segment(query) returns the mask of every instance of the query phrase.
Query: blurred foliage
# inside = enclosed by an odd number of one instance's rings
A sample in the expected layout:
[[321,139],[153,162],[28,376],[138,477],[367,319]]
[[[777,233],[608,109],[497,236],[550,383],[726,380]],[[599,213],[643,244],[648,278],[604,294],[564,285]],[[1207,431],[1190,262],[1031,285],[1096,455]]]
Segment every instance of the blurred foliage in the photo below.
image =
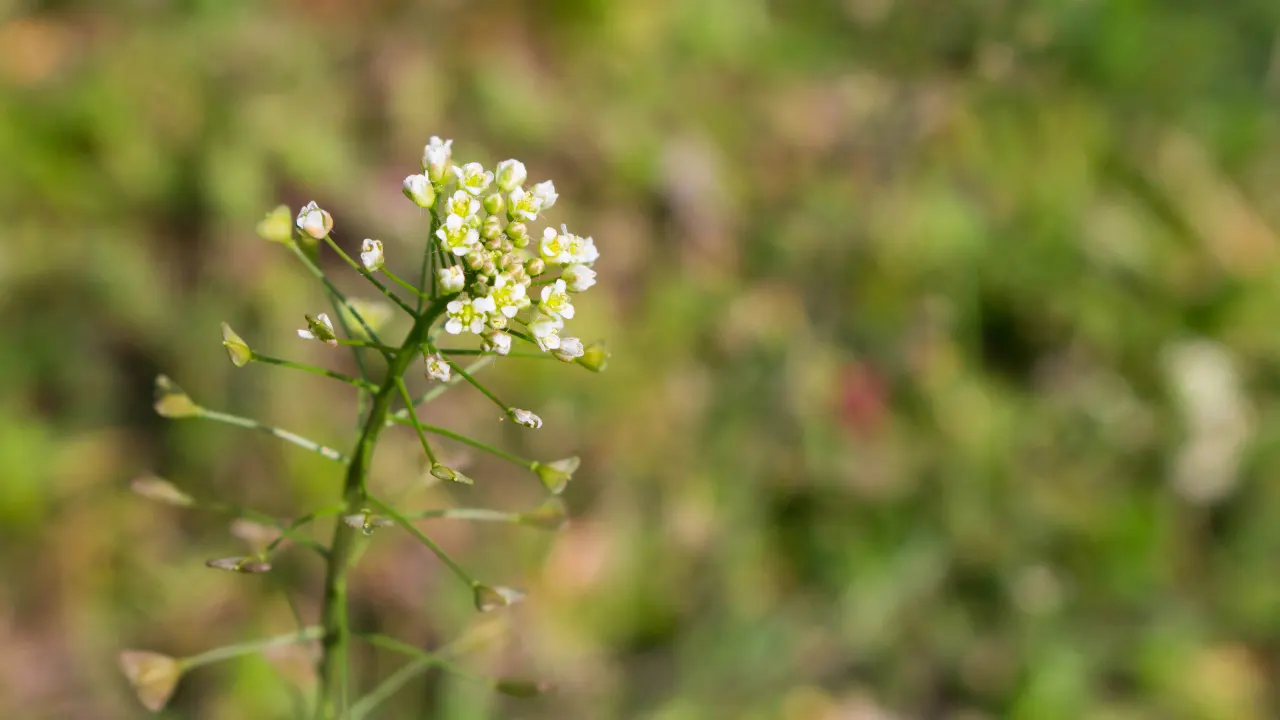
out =
[[[252,235],[268,208],[316,199],[333,212],[343,244],[380,236],[393,266],[411,275],[427,222],[398,192],[429,134],[455,138],[460,155],[525,160],[533,178],[553,177],[563,197],[551,220],[594,235],[602,251],[597,302],[577,323],[585,339],[608,338],[614,357],[607,374],[510,361],[489,377],[547,421],[539,433],[517,433],[462,388],[431,408],[430,418],[548,460],[577,452],[585,460],[567,494],[574,520],[562,534],[442,523],[427,529],[486,579],[531,590],[499,642],[473,659],[478,671],[554,679],[558,692],[538,700],[501,699],[466,682],[432,675],[400,692],[384,716],[600,718],[1247,720],[1280,717],[1280,365],[1278,228],[1280,224],[1280,5],[1270,0],[952,0],[541,2],[0,1],[0,543],[0,714],[26,718],[143,717],[113,659],[124,646],[184,654],[293,627],[287,595],[306,618],[318,613],[319,565],[296,550],[266,576],[210,572],[202,560],[244,552],[223,518],[149,504],[127,491],[130,478],[155,471],[197,496],[237,500],[286,518],[337,496],[340,469],[252,432],[158,419],[150,408],[151,379],[164,371],[204,405],[253,416],[346,448],[355,405],[347,389],[270,367],[232,368],[220,346],[220,320],[265,352],[346,367],[350,359],[294,340],[303,313],[323,307],[323,294],[285,251]],[[475,622],[466,595],[411,539],[384,533],[355,577],[356,626],[441,645]],[[182,680],[167,717],[286,717],[307,664],[278,657],[206,668]],[[408,503],[528,507],[538,495],[529,477],[473,457],[474,489],[417,490]],[[395,431],[378,453],[376,477],[399,492],[421,485],[416,439]],[[399,657],[360,655],[364,682],[391,673]],[[329,255],[323,259],[346,290],[368,292]]]

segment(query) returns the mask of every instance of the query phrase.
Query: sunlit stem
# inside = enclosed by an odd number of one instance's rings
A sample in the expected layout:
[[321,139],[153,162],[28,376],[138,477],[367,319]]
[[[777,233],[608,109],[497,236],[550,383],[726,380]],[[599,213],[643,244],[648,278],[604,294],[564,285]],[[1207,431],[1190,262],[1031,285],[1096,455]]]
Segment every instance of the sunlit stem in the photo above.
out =
[[362,720],[381,703],[390,697],[413,678],[431,668],[444,665],[450,657],[455,657],[493,638],[502,627],[501,620],[495,620],[478,627],[457,640],[442,647],[433,653],[424,652],[416,658],[385,679],[369,693],[354,704],[351,709],[350,714],[353,720]]
[[416,316],[419,312],[404,302],[394,293],[373,276],[364,266],[353,259],[343,251],[333,239],[331,235],[326,235],[325,241],[344,261],[368,280],[385,296],[408,313]]
[[523,515],[519,513],[500,511],[484,508],[442,508],[422,511],[406,515],[410,519],[446,519],[470,521],[520,524],[524,520]]
[[183,671],[224,660],[257,653],[273,648],[320,638],[323,634],[323,629],[317,626],[305,627],[300,631],[216,648],[200,654],[181,659],[178,662]]
[[328,550],[324,545],[310,538],[298,534],[298,528],[292,527],[265,513],[238,505],[220,502],[203,502],[193,506],[201,509],[253,521],[279,530],[282,534],[271,544],[275,545],[287,539],[295,542],[314,551],[322,557],[327,558]]
[[525,342],[533,345],[537,347],[541,350],[541,347],[533,337],[519,330],[509,327],[505,332]]
[[[439,397],[450,388],[462,381],[461,376],[455,376],[434,386],[412,404],[415,407],[430,403]],[[472,363],[468,368],[468,372],[475,373],[491,364],[494,360],[493,356],[486,356]],[[402,409],[390,415],[389,421],[395,421],[408,420],[408,409]]]
[[397,349],[393,347],[377,343],[362,340],[350,339],[344,339],[340,338],[336,341],[341,345],[348,346],[355,348],[368,348],[376,350],[383,353],[394,353]]
[[309,373],[323,376],[349,384],[366,391],[377,391],[377,386],[366,380],[352,377],[327,369],[307,364],[282,359],[264,355],[251,350],[251,357],[253,361],[294,369]]
[[400,278],[383,266],[381,271],[388,279],[406,289],[420,300],[431,297],[431,295],[424,293],[412,284]]
[[405,384],[402,379],[397,379],[397,384],[401,395],[406,405],[409,412],[409,419],[417,434],[421,444],[429,460],[433,466],[437,464],[437,460],[432,450],[429,442],[416,414],[416,410],[412,403],[412,399]]
[[[418,423],[418,427],[423,431],[449,438],[485,452],[530,470],[536,470],[536,461],[525,459],[496,447],[455,432],[446,428],[426,424]],[[395,416],[391,416],[390,421],[401,424],[412,424],[412,419]]]
[[346,462],[345,456],[336,450],[286,430],[265,424],[253,419],[237,416],[200,407],[195,417],[206,419],[248,429],[255,430],[275,437],[294,445],[318,454],[328,459],[342,463]]
[[450,349],[442,348],[438,351],[445,355],[464,356],[479,356],[494,355],[500,357],[506,357],[536,359],[555,360],[554,356],[544,353],[522,352],[516,351],[510,352],[505,355],[498,355],[492,352],[479,349]]
[[[445,356],[445,360],[452,369],[466,381],[477,389],[502,409],[504,413],[510,410],[510,406],[502,401],[495,395],[481,384],[469,373],[452,360]],[[434,346],[430,349],[434,352]]]
[[422,532],[407,518],[389,505],[370,495],[368,499],[372,504],[420,541],[460,579],[471,588],[475,588],[479,584],[434,541]]
[[[314,276],[322,282],[335,304],[339,304],[348,311],[374,343],[382,343],[377,335],[343,293],[337,289],[324,273],[294,242],[291,247],[295,254]],[[340,309],[335,307],[337,318],[344,331],[350,334],[345,322],[344,314]]]

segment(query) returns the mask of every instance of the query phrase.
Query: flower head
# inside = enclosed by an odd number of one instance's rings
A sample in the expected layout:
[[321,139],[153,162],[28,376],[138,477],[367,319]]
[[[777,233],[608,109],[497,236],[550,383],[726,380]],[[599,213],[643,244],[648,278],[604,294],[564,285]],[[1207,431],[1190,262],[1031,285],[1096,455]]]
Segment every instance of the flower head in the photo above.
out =
[[437,269],[437,279],[441,292],[445,294],[451,294],[459,292],[464,289],[466,281],[465,273],[461,267],[456,265]]
[[570,363],[583,356],[585,351],[583,343],[580,339],[573,337],[562,337],[560,340],[560,347],[551,352],[555,357],[563,362]]
[[509,159],[498,163],[496,178],[499,189],[506,193],[510,193],[517,187],[521,186],[527,177],[527,172],[523,163],[514,159]]
[[544,228],[542,238],[539,244],[539,253],[544,262],[564,265],[574,262],[578,238],[570,233],[562,225],[562,230],[558,233],[554,228]]
[[542,312],[566,319],[573,319],[575,311],[568,294],[566,282],[562,279],[557,279],[553,284],[542,288],[541,297],[539,308]]
[[360,255],[363,266],[370,272],[375,272],[383,267],[385,261],[383,244],[380,240],[372,239],[365,239],[362,244]]
[[542,421],[540,417],[530,411],[511,407],[508,411],[509,416],[519,425],[526,427],[537,429],[542,426]]
[[406,177],[403,182],[403,194],[421,208],[428,209],[432,207],[436,198],[436,192],[429,178],[422,174],[414,174]]
[[451,334],[461,334],[464,330],[478,335],[485,329],[486,314],[494,312],[494,301],[488,297],[471,298],[465,295],[448,303],[446,307],[446,318],[445,331]]
[[511,275],[506,273],[502,273],[495,276],[489,297],[493,300],[497,311],[507,318],[514,318],[521,308],[528,307],[531,303],[527,296],[525,286],[514,281]]
[[559,198],[552,181],[548,180],[535,185],[532,190],[532,195],[539,200],[540,208],[544,210],[551,208]]
[[542,200],[532,194],[527,192],[521,187],[517,187],[509,194],[508,212],[512,220],[530,222],[536,219],[542,208]]
[[338,343],[332,322],[324,312],[314,317],[308,315],[304,316],[307,322],[307,328],[297,330],[298,336],[303,339],[320,341],[331,346],[336,347]]
[[596,283],[596,272],[591,268],[581,264],[573,264],[564,268],[561,274],[561,278],[566,282],[567,289],[571,292],[579,293],[585,291],[591,287]]
[[438,229],[436,235],[440,240],[444,249],[457,256],[464,256],[476,245],[479,239],[478,231],[473,227],[468,226],[463,217],[456,214],[450,214],[447,218],[444,226]]
[[333,228],[333,220],[331,215],[326,211],[320,208],[315,201],[311,201],[300,210],[296,220],[296,224],[299,230],[318,240],[327,236]]
[[436,136],[432,136],[424,149],[422,164],[423,169],[432,183],[441,184],[450,165],[452,140],[442,140]]
[[439,352],[425,356],[428,378],[443,381],[448,381],[451,376],[451,367],[445,359]]
[[458,190],[451,196],[446,203],[445,210],[446,215],[450,214],[457,215],[465,220],[469,220],[477,215],[481,207],[481,202],[474,196],[464,190]]
[[559,331],[563,328],[564,323],[560,317],[538,313],[528,324],[529,329],[533,335],[536,342],[543,351],[558,349],[560,343]]
[[460,167],[454,167],[453,171],[457,179],[459,187],[474,196],[478,196],[484,193],[494,178],[494,174],[490,171],[485,170],[480,163],[472,162]]

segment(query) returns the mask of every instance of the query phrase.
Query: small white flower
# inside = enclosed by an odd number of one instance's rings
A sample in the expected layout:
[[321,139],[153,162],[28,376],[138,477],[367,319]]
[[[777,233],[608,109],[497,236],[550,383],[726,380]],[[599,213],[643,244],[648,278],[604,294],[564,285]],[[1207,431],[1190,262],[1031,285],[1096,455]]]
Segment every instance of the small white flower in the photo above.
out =
[[575,260],[580,263],[585,264],[592,264],[598,259],[599,255],[592,237],[580,238],[580,244],[575,253]]
[[539,253],[546,263],[567,264],[573,261],[574,257],[571,246],[574,236],[565,231],[559,232],[549,227],[544,229],[542,238],[539,245]]
[[577,293],[584,292],[595,284],[596,272],[591,268],[581,264],[574,264],[568,266],[562,271],[561,278],[566,281],[568,291]]
[[460,167],[454,167],[453,171],[458,181],[459,186],[473,196],[478,196],[482,194],[494,179],[494,173],[486,171],[480,163],[472,162]]
[[494,282],[489,297],[493,300],[498,311],[507,318],[514,318],[520,309],[530,306],[531,302],[527,296],[525,286],[514,281],[510,274],[502,273],[494,276]]
[[314,317],[306,316],[308,327],[304,329],[298,329],[297,333],[300,338],[310,340],[317,340],[336,347],[338,343],[332,322],[324,312]]
[[437,269],[437,277],[441,292],[445,294],[451,294],[459,292],[464,289],[466,281],[465,273],[461,267],[456,265],[443,268]]
[[563,320],[559,317],[538,313],[528,325],[538,345],[543,351],[554,350],[560,347],[560,338],[558,334],[564,325]]
[[542,419],[530,411],[516,408],[510,408],[508,412],[513,421],[522,426],[537,429],[542,426]]
[[479,237],[478,232],[475,228],[468,226],[463,218],[456,214],[449,214],[443,227],[439,228],[436,234],[446,250],[457,256],[464,256],[477,244]]
[[498,163],[496,178],[499,189],[506,193],[510,193],[517,187],[521,186],[527,177],[527,172],[523,163],[515,159],[509,159]]
[[541,312],[566,319],[573,319],[575,311],[567,292],[566,282],[562,279],[557,279],[554,284],[542,287],[540,307]]
[[479,335],[485,328],[486,315],[493,311],[493,302],[491,298],[485,297],[472,299],[464,295],[460,298],[449,302],[446,307],[447,321],[445,325],[446,332],[456,335],[466,331]]
[[362,244],[360,253],[361,261],[366,270],[370,272],[375,272],[383,267],[385,261],[383,244],[380,240],[372,239],[365,239]]
[[435,189],[426,175],[420,174],[406,176],[403,182],[403,193],[418,206],[425,209],[431,208],[435,201],[436,195]]
[[446,215],[451,214],[459,216],[465,220],[469,220],[478,213],[481,207],[481,203],[471,194],[463,190],[458,190],[450,197],[446,203],[445,210]]
[[432,136],[429,142],[424,148],[422,163],[423,170],[433,183],[441,183],[449,167],[451,159],[451,148],[452,140],[442,140],[436,136]]
[[542,208],[542,200],[526,191],[521,187],[517,187],[510,192],[508,210],[510,216],[513,220],[531,222],[536,219],[538,214]]
[[573,362],[573,360],[584,355],[585,351],[584,345],[580,339],[573,337],[564,337],[560,339],[560,347],[552,352],[556,358],[564,362]]
[[493,352],[499,355],[506,356],[510,352],[512,344],[512,336],[503,332],[494,330],[483,333],[481,347],[485,352]]
[[317,239],[322,239],[328,235],[333,226],[332,216],[326,211],[320,208],[315,201],[311,201],[299,211],[296,221],[297,227],[311,237]]
[[532,188],[532,193],[540,202],[540,209],[545,210],[550,208],[556,203],[558,196],[552,181],[548,180],[537,184]]
[[448,381],[451,376],[451,368],[443,356],[438,353],[425,356],[425,360],[427,369],[427,376],[432,379],[443,381]]

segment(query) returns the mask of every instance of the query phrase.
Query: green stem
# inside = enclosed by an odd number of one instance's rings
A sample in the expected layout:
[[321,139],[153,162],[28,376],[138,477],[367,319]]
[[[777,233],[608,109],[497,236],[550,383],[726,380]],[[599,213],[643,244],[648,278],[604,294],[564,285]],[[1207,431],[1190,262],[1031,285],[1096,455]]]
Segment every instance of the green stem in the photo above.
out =
[[354,269],[368,280],[389,299],[408,313],[417,316],[417,311],[402,300],[388,288],[375,278],[362,264],[358,263],[344,252],[333,239],[331,235],[326,235],[325,240],[328,245],[345,261]]
[[[433,260],[436,256],[434,250],[436,243],[435,233],[439,226],[439,216],[436,208],[440,201],[440,197],[444,193],[439,193],[430,211],[431,219],[420,272],[420,288],[425,287],[429,276],[431,284],[431,297],[437,297],[437,279],[433,271],[434,265]],[[424,298],[420,295],[416,306],[420,312]]]
[[338,451],[286,430],[265,424],[255,420],[203,408],[200,408],[195,417],[206,419],[261,432],[273,436],[297,446],[319,454],[328,459],[340,462],[345,462],[344,456]]
[[[511,406],[504,403],[491,392],[472,377],[472,375],[446,356],[444,358],[451,368],[465,380],[484,394],[488,398],[502,409],[504,413],[508,412]],[[431,348],[433,352],[435,348]]]
[[294,369],[331,378],[370,392],[377,390],[377,386],[366,380],[352,377],[328,369],[273,357],[260,354],[255,351],[251,351],[251,357],[253,361]]
[[[432,402],[450,388],[462,381],[461,376],[457,376],[434,386],[412,404],[413,408]],[[475,373],[494,362],[495,356],[485,356],[474,362],[468,368],[468,372]],[[397,422],[408,419],[408,408],[394,412],[390,418]]]
[[349,346],[355,348],[368,348],[377,350],[382,353],[389,355],[395,353],[397,348],[377,343],[360,340],[339,338],[337,341],[339,345]]
[[[348,574],[357,543],[358,530],[344,523],[336,523],[324,585],[323,606],[321,616],[324,629],[320,667],[316,717],[325,720],[336,720],[338,714],[337,699],[344,685],[349,635],[347,612],[347,594]],[[362,511],[367,496],[366,481],[376,441],[385,425],[392,397],[398,389],[398,382],[418,353],[417,349],[432,325],[444,311],[447,299],[441,298],[430,304],[416,320],[397,353],[390,359],[385,380],[374,397],[360,437],[349,463],[343,489],[343,500],[348,514]]]
[[544,353],[520,352],[516,351],[510,352],[505,355],[499,355],[491,351],[486,351],[479,349],[439,349],[439,351],[445,355],[468,356],[482,356],[491,355],[499,357],[505,357],[556,360],[554,356]]
[[[419,423],[417,426],[422,430],[451,439],[483,451],[530,470],[535,470],[536,462],[518,456],[493,446],[442,427]],[[389,418],[389,422],[401,424],[412,424],[412,420],[394,415]]]
[[414,286],[410,283],[400,278],[383,266],[381,272],[390,280],[408,291],[420,300],[431,296],[422,292],[419,288]]
[[266,546],[260,554],[264,558],[272,553],[285,539],[289,538],[301,528],[319,519],[339,514],[345,509],[342,505],[311,512],[296,519],[286,526],[281,527],[281,535]]
[[421,542],[460,579],[471,588],[475,588],[479,583],[474,579],[434,541],[423,533],[407,518],[392,507],[374,497],[369,496],[369,501],[384,513]]
[[311,626],[298,631],[271,637],[217,648],[179,660],[179,664],[183,671],[224,660],[260,652],[272,648],[320,638],[323,634],[321,627]]
[[290,539],[314,551],[322,557],[327,558],[329,553],[327,547],[312,539],[298,535],[296,529],[265,513],[259,511],[228,503],[216,502],[207,502],[192,506],[205,510],[253,521],[280,530],[282,534],[272,545],[282,542],[285,538]]
[[416,411],[412,403],[412,399],[402,378],[398,378],[398,384],[400,393],[408,409],[410,421],[418,436],[421,444],[433,468],[437,463],[437,459],[430,446],[429,442],[417,416]]
[[448,519],[485,522],[495,522],[519,524],[523,521],[523,516],[519,513],[501,511],[484,508],[446,508],[426,510],[407,515],[407,519]]

